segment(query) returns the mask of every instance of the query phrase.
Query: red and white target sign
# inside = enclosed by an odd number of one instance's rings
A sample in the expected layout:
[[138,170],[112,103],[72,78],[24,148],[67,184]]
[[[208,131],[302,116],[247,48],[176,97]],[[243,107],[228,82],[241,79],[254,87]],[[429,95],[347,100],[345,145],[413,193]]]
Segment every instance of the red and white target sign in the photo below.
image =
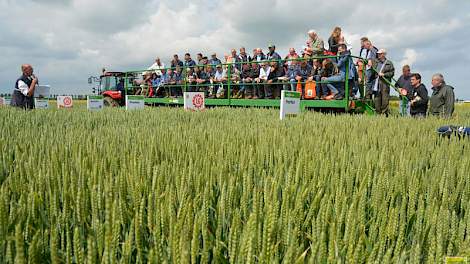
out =
[[73,106],[73,100],[71,96],[58,96],[57,99],[57,107],[60,108],[72,108]]
[[200,111],[205,109],[205,97],[204,92],[185,92],[184,95],[184,109],[187,110],[196,111]]

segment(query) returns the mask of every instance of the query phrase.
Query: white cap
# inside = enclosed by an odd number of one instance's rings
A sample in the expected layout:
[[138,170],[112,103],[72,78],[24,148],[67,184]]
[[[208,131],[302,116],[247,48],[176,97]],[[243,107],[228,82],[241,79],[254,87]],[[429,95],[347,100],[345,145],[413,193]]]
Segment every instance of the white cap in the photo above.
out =
[[377,53],[378,54],[387,54],[387,51],[384,49],[379,49]]
[[308,34],[316,34],[317,33],[316,30],[312,29],[311,28],[308,32]]

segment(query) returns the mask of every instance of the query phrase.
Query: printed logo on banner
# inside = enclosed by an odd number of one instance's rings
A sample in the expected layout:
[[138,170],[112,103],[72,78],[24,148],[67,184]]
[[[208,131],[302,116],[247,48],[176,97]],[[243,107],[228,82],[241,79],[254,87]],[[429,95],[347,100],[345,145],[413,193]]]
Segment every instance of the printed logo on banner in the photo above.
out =
[[127,95],[126,98],[126,110],[133,110],[140,109],[144,109],[145,105],[144,96],[132,95]]
[[185,92],[184,95],[184,109],[187,110],[196,111],[200,111],[205,109],[205,97],[204,92]]
[[73,100],[71,96],[58,96],[57,99],[57,107],[60,108],[72,108],[73,106]]
[[49,101],[48,99],[44,99],[37,98],[33,99],[35,100],[35,108],[38,109],[49,109]]
[[281,96],[280,115],[280,119],[283,120],[288,115],[298,115],[300,112],[300,104],[301,94],[298,92],[286,91],[282,91]]
[[92,96],[87,96],[87,109],[90,110],[98,111],[103,109],[104,107],[104,98],[103,96],[99,96],[96,95]]

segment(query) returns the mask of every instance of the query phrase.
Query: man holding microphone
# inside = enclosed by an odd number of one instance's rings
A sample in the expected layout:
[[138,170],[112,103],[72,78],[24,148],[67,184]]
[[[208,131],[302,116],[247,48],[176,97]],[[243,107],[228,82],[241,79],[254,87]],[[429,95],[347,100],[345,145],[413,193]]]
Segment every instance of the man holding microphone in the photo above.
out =
[[28,64],[21,65],[22,75],[16,82],[11,102],[11,106],[26,109],[34,109],[34,93],[35,89],[38,84],[38,79],[33,73],[33,67]]

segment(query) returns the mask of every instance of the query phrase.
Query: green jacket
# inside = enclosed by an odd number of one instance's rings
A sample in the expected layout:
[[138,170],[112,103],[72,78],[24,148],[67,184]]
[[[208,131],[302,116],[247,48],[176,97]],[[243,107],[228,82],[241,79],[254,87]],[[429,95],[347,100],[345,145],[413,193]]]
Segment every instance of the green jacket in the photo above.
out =
[[451,118],[454,111],[455,96],[453,87],[448,85],[444,84],[439,87],[432,87],[433,91],[432,95],[430,99],[430,114],[437,116],[441,116],[447,118]]

